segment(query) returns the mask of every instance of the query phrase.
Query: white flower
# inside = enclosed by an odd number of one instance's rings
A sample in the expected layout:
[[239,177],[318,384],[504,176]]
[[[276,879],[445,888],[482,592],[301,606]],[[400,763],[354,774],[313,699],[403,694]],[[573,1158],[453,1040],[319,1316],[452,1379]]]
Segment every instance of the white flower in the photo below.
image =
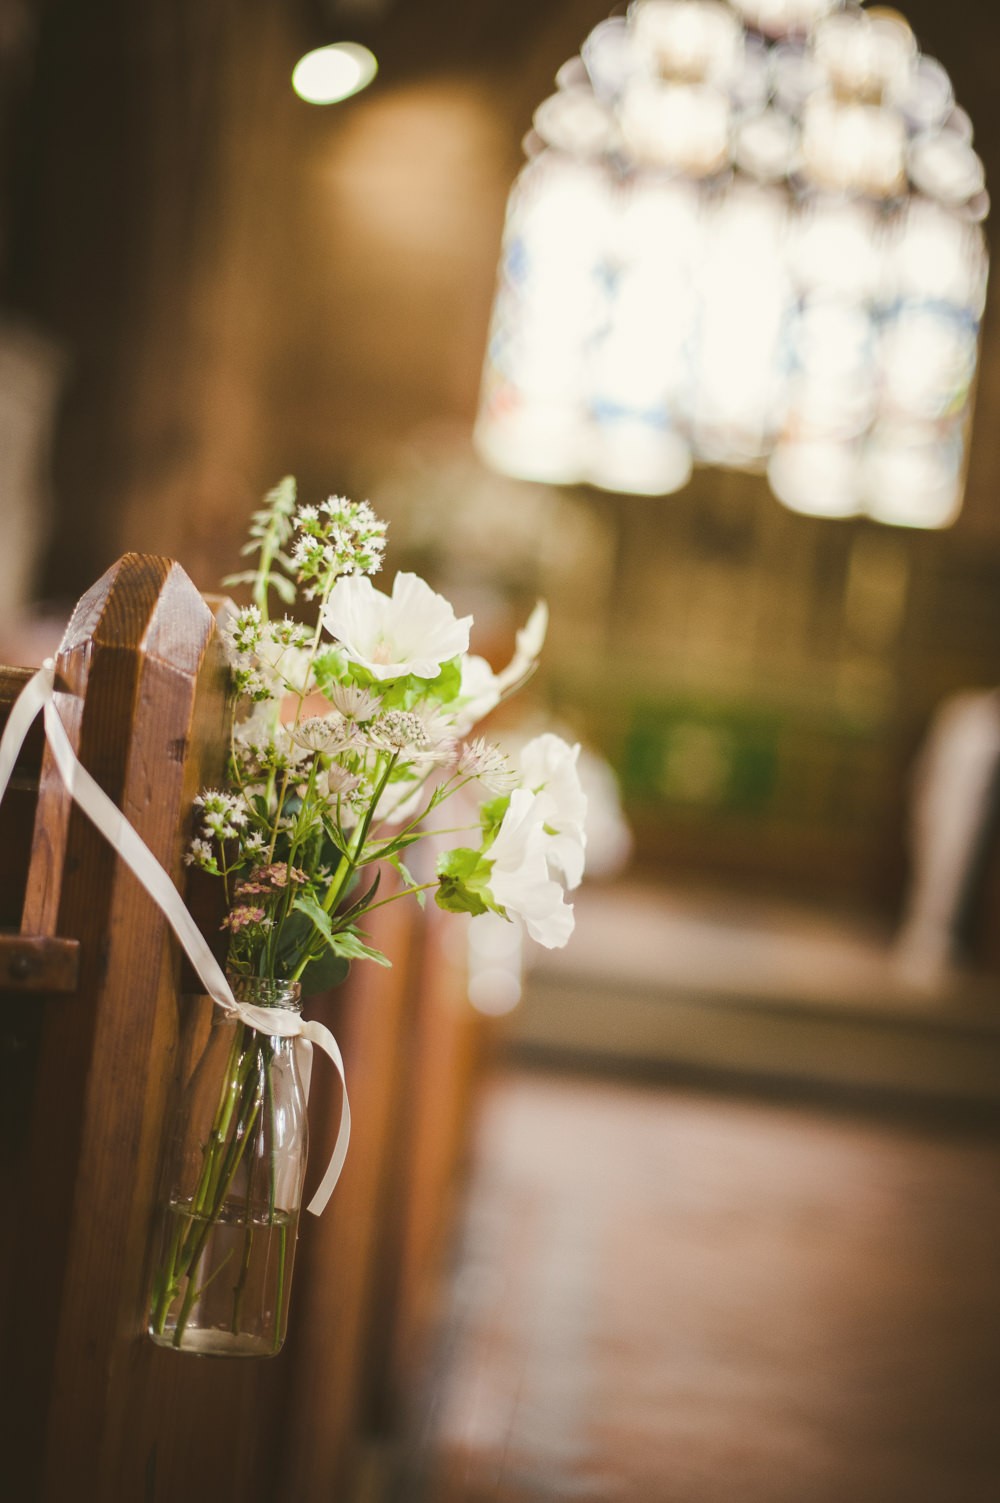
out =
[[324,772],[320,774],[317,780],[321,793],[325,791],[326,798],[331,802],[346,798],[356,792],[361,784],[361,776],[348,771],[339,764],[334,763]]
[[507,756],[499,746],[488,742],[483,738],[478,738],[463,747],[458,763],[458,775],[478,779],[485,788],[497,794],[509,791],[516,777],[509,764]]
[[556,734],[544,733],[523,746],[518,760],[523,782],[527,789],[538,796],[549,836],[547,854],[549,865],[562,875],[568,887],[573,888],[579,884],[583,873],[586,838],[584,827],[587,809],[587,800],[580,782],[577,766],[580,749],[579,744],[571,747]]
[[184,855],[184,863],[190,865],[196,865],[208,869],[215,867],[215,859],[212,847],[208,841],[198,838],[193,838],[190,843],[188,851]]
[[363,723],[373,718],[380,708],[382,701],[381,696],[374,695],[368,690],[352,685],[337,684],[331,692],[330,698],[333,705],[345,719]]
[[541,796],[533,795],[526,789],[516,789],[513,794],[497,835],[486,856],[492,863],[489,886],[493,898],[509,914],[514,914],[523,920],[530,936],[548,949],[564,946],[574,929],[573,907],[565,903],[562,885],[550,877],[546,857],[545,812]]
[[416,705],[413,711],[420,722],[422,730],[422,738],[418,745],[420,760],[434,762],[444,766],[455,759],[457,740],[454,728],[453,717],[432,704]]
[[309,759],[309,749],[295,739],[291,727],[280,723],[274,730],[271,746],[274,757],[278,762],[287,763],[292,770]]
[[456,618],[451,604],[413,573],[397,573],[391,596],[376,590],[367,576],[350,575],[337,581],[323,610],[323,625],[341,644],[348,658],[368,670],[380,682],[411,675],[428,680],[437,676],[443,663],[467,650],[472,617]]
[[201,808],[203,821],[203,836],[214,837],[220,841],[236,838],[240,828],[246,824],[246,812],[238,797],[218,790],[206,789],[194,799],[195,806]]
[[223,641],[230,650],[230,662],[235,666],[243,666],[241,660],[244,655],[255,651],[260,640],[262,625],[261,612],[257,606],[250,605],[232,613],[223,625]]
[[377,748],[397,753],[410,749],[417,751],[422,747],[424,740],[424,730],[420,718],[412,711],[390,710],[379,715],[367,729],[368,740]]
[[302,721],[289,732],[291,740],[299,747],[312,752],[332,752],[342,750],[352,744],[356,736],[356,729],[339,714],[335,713],[330,715],[310,717]]

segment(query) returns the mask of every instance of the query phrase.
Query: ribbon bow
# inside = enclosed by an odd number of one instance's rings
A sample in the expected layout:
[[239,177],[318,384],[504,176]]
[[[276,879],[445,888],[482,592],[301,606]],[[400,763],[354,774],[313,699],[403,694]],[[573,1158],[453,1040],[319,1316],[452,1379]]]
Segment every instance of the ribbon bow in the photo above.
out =
[[167,873],[132,826],[77,758],[55,706],[55,660],[48,659],[25,685],[12,708],[0,744],[0,798],[1,802],[24,740],[36,716],[43,712],[45,733],[55,764],[69,794],[135,875],[169,924],[214,1003],[262,1034],[295,1037],[302,1049],[306,1090],[311,1068],[311,1045],[315,1045],[331,1060],[343,1087],[340,1122],[332,1154],[320,1184],[306,1209],[318,1216],[324,1210],[342,1170],[348,1149],[351,1121],[343,1058],[336,1040],[326,1025],[286,1012],[259,1007],[236,1000],[225,975]]

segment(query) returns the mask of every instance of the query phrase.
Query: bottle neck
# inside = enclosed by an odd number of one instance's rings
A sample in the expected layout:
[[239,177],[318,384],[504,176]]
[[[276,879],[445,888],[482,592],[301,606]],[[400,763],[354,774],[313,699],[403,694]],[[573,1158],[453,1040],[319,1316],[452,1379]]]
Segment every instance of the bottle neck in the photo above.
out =
[[301,987],[300,982],[226,972],[234,995],[237,1000],[255,1006],[297,1013],[302,1009]]

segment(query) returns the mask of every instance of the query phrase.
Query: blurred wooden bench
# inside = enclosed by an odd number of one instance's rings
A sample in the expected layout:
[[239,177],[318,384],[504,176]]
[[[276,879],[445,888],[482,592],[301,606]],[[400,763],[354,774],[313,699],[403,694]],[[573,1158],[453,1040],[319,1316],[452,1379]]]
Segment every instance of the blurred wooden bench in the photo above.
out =
[[[393,970],[356,967],[347,985],[307,1006],[336,1032],[346,1059],[356,1126],[345,1173],[325,1217],[303,1219],[287,1346],[270,1362],[190,1358],[155,1348],[145,1336],[147,1258],[164,1124],[184,1069],[178,1044],[184,1009],[197,1004],[181,992],[182,967],[159,912],[89,821],[70,804],[36,725],[0,812],[0,1021],[4,1067],[0,1145],[6,1200],[0,1255],[7,1399],[3,1411],[7,1497],[61,1503],[83,1490],[98,1502],[324,1503],[346,1496],[368,1426],[397,1405],[441,1240],[444,1202],[458,1156],[475,1053],[471,1017],[457,1002],[460,972],[412,903],[380,909],[378,941],[393,956]],[[79,601],[57,657],[59,709],[77,753],[179,883],[190,803],[199,786],[221,779],[228,726],[224,667],[211,611],[177,563],[129,554]],[[318,1065],[311,1104],[312,1190],[335,1132],[336,1087]],[[29,670],[0,669],[0,723],[29,675]]]

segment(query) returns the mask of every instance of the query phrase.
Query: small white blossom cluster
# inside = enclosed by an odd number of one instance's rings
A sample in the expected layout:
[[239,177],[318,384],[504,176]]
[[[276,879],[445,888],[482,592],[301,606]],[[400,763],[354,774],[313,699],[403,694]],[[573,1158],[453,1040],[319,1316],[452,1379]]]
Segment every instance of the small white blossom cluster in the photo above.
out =
[[291,560],[308,598],[327,593],[333,582],[341,576],[374,574],[381,568],[386,538],[386,524],[378,519],[368,502],[354,503],[343,497],[331,496],[318,507],[309,505],[300,506],[295,513],[295,523],[299,531],[291,550]]
[[[233,579],[253,586],[254,603],[233,612],[224,633],[236,692],[249,707],[234,727],[230,763],[231,791],[206,790],[198,800],[199,826],[185,859],[226,881],[230,964],[256,974],[329,978],[331,963],[373,954],[357,926],[378,885],[361,869],[383,861],[396,866],[405,890],[420,890],[401,860],[421,834],[424,819],[461,788],[477,789],[483,802],[477,846],[458,848],[438,865],[437,897],[440,907],[521,918],[541,944],[565,944],[573,916],[562,895],[580,880],[583,862],[582,799],[575,769],[576,751],[555,737],[537,738],[514,767],[504,752],[482,736],[467,739],[477,722],[532,672],[545,635],[546,610],[540,605],[517,636],[514,659],[500,674],[469,651],[471,617],[457,618],[450,603],[414,574],[397,573],[390,593],[378,591],[368,576],[380,569],[387,531],[368,505],[333,496],[318,506],[295,506],[294,481],[285,480],[254,519],[250,549],[261,555],[257,571]],[[282,570],[319,603],[317,626],[269,618],[267,600],[272,587],[290,605],[296,590]],[[354,893],[360,877],[367,890],[360,902]]]
[[201,810],[204,835],[221,840],[237,838],[240,830],[246,823],[246,812],[238,796],[218,790],[206,790],[195,798],[195,806]]

